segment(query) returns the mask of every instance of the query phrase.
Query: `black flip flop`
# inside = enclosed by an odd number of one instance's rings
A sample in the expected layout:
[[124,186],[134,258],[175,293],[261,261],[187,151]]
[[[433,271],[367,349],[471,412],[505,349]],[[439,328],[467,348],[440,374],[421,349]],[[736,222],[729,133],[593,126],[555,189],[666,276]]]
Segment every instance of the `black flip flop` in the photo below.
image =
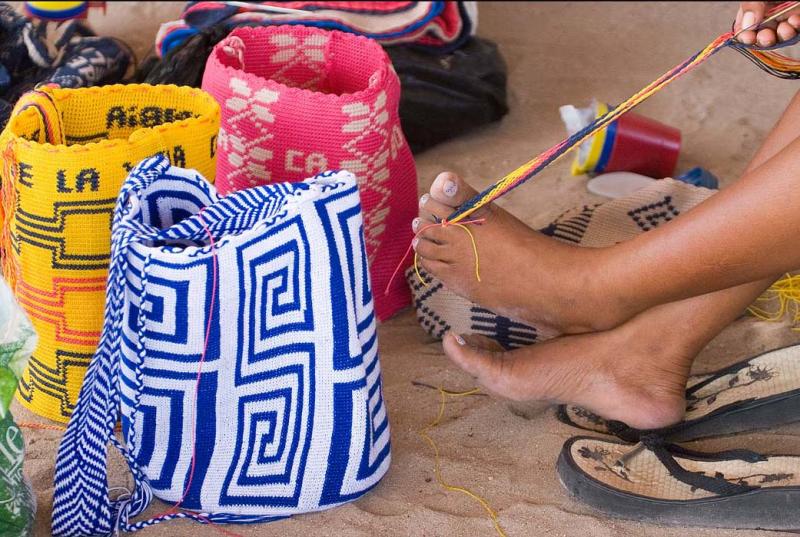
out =
[[629,442],[636,442],[644,435],[655,434],[674,442],[679,442],[737,433],[782,425],[800,420],[800,345],[792,345],[763,353],[710,374],[690,377],[686,392],[687,406],[685,418],[682,422],[661,429],[644,431],[632,428],[619,421],[606,420],[582,408],[568,405],[560,405],[556,415],[561,422],[586,430],[612,435]]
[[632,445],[606,439],[583,437],[572,438],[564,445],[557,464],[557,469],[562,485],[578,500],[610,516],[657,524],[744,529],[789,530],[800,529],[800,456],[763,455],[747,450],[735,450],[718,453],[700,453],[664,443],[656,437],[646,436],[640,444]]

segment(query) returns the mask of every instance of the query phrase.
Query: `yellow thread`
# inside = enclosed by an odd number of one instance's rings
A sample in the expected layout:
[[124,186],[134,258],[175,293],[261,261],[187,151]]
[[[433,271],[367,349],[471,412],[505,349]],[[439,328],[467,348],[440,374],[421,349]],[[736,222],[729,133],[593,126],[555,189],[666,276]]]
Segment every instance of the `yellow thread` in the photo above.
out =
[[419,270],[419,265],[418,261],[419,257],[417,253],[415,251],[414,256],[414,268],[416,275],[418,279],[425,287],[429,287],[429,285],[424,279],[421,275],[421,274]]
[[[476,241],[473,234],[466,225],[457,223],[443,222],[440,226],[453,225],[464,230],[468,235],[470,239],[475,262],[475,275],[478,282],[481,282],[480,272],[479,257]],[[430,285],[424,280],[419,270],[418,255],[415,251],[414,256],[414,270],[419,281],[426,287]]]
[[489,516],[494,526],[495,530],[500,537],[508,537],[499,522],[499,516],[496,512],[485,499],[473,492],[463,487],[451,485],[444,481],[441,474],[440,453],[437,445],[427,432],[439,425],[444,415],[445,405],[447,396],[454,397],[459,397],[479,394],[480,390],[477,388],[462,392],[454,392],[446,390],[439,386],[438,390],[440,394],[440,404],[437,418],[417,433],[426,440],[433,450],[435,457],[435,461],[434,472],[438,483],[446,490],[455,492],[459,492],[468,496],[475,500],[482,506]]
[[[795,275],[788,274],[776,282],[748,308],[748,313],[761,320],[771,322],[777,322],[783,320],[788,313],[793,323],[798,326],[793,327],[793,331],[800,331],[800,274]],[[770,306],[776,302],[776,306]],[[763,306],[758,305],[767,303]]]

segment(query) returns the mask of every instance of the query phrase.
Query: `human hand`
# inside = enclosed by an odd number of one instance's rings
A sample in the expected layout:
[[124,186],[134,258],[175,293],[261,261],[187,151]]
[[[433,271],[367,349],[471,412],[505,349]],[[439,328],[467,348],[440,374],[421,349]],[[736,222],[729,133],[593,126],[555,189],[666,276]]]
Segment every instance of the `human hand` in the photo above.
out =
[[[757,31],[753,30],[742,31],[738,36],[738,41],[749,45],[756,44],[763,47],[772,46],[779,42],[785,42],[795,37],[800,30],[800,6],[799,6],[775,20],[768,23],[762,28]],[[752,27],[763,21],[769,8],[782,2],[741,2],[734,26],[734,32],[738,32],[742,28]]]

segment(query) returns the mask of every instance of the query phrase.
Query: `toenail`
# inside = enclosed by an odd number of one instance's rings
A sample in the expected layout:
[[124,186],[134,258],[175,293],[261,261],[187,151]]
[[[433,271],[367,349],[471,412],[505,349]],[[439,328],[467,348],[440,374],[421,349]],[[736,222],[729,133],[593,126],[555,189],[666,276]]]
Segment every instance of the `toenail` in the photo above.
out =
[[416,249],[417,246],[419,241],[419,238],[414,238],[411,244],[412,248]]
[[457,184],[451,180],[447,180],[444,184],[443,191],[446,196],[451,197],[455,196],[457,192]]
[[424,206],[427,202],[429,200],[430,196],[429,194],[425,194],[420,198],[419,203],[420,206]]
[[457,343],[462,346],[466,345],[466,342],[462,336],[456,334],[455,336],[454,336]]
[[418,218],[414,218],[412,222],[412,229],[413,231],[417,231],[418,228],[421,221],[421,218],[417,217]]

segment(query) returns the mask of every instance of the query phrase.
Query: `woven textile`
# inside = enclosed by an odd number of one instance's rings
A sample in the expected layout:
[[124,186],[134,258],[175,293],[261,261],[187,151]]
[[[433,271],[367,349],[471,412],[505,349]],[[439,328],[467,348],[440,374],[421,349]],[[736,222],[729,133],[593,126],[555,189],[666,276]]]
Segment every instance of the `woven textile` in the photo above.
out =
[[[114,219],[112,255],[102,340],[90,367],[77,406],[61,444],[56,468],[53,525],[54,535],[106,535],[117,529],[134,530],[164,519],[133,523],[129,520],[146,508],[152,494],[186,509],[203,512],[202,518],[184,511],[180,516],[223,522],[253,522],[329,508],[361,496],[381,479],[390,463],[389,425],[382,393],[375,318],[365,252],[357,181],[349,172],[328,172],[300,183],[280,183],[241,191],[222,198],[194,171],[171,167],[163,156],[141,162],[122,187]],[[106,445],[112,441],[121,406],[125,453],[136,483],[129,499],[108,500]]]
[[215,171],[215,145],[219,121],[219,108],[214,99],[200,90],[170,86],[119,85],[80,89],[43,89],[25,95],[18,103],[6,129],[0,137],[0,148],[3,152],[0,252],[2,256],[4,276],[31,318],[41,340],[22,379],[18,396],[22,404],[36,413],[58,421],[67,421],[74,406],[85,370],[95,350],[102,326],[105,281],[110,254],[111,218],[116,197],[128,171],[142,159],[162,152],[178,165],[192,167],[212,178]]
[[[402,44],[412,44],[426,50],[447,53],[459,47],[475,32],[477,21],[477,2],[434,1],[420,2],[399,1],[325,2],[309,2],[299,1],[281,2],[280,7],[304,10],[306,14],[286,14],[259,10],[257,6],[247,7],[227,5],[221,2],[196,1],[189,3],[180,20],[162,24],[156,38],[156,52],[162,56],[191,37],[216,25],[225,24],[229,29],[244,25],[304,25],[359,34],[377,40],[383,45]],[[274,2],[253,2],[268,7]]]
[[398,111],[400,85],[386,54],[377,43],[361,36],[296,26],[238,28],[215,47],[208,61],[202,87],[216,98],[222,109],[217,175],[219,192],[225,193],[278,180],[295,181],[328,169],[348,169],[358,178],[364,214],[366,245],[373,285],[377,291],[375,309],[381,321],[409,303],[408,289],[399,279],[385,296],[383,292],[413,235],[410,224],[417,211],[417,188],[414,162],[400,125]]
[[40,84],[56,84],[60,87],[72,88],[94,86],[120,82],[133,61],[132,54],[124,43],[112,37],[97,37],[83,21],[44,21],[30,20],[20,14],[9,4],[0,2],[0,127],[4,126],[10,115],[13,105],[20,96]]
[[[579,207],[563,214],[540,232],[562,241],[589,247],[604,247],[628,240],[667,222],[692,208],[716,192],[671,179],[663,179],[626,197],[602,204]],[[419,281],[415,271],[411,268],[406,271],[406,279],[411,289],[419,323],[433,338],[440,339],[450,330],[460,334],[479,334],[493,339],[506,349],[520,347],[549,339],[559,334],[550,329],[528,325],[490,311],[452,292],[439,280],[420,268],[420,273],[427,285]]]

